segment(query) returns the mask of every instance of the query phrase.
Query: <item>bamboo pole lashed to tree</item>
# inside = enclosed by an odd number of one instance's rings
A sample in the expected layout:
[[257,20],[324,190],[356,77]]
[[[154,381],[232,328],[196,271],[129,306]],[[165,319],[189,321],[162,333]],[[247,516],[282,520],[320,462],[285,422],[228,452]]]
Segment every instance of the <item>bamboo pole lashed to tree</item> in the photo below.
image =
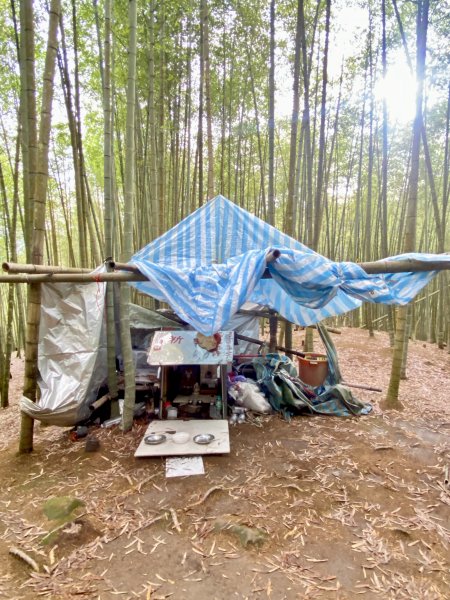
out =
[[23,264],[11,262],[4,262],[2,265],[3,270],[11,274],[23,273],[36,274],[72,273],[77,273],[90,272],[93,270],[86,268],[67,267],[59,266],[39,265],[29,264]]
[[[141,273],[135,265],[111,262],[117,270],[113,272],[96,273],[90,272],[77,272],[73,269],[65,269],[61,267],[30,265],[22,265],[22,269],[15,263],[3,263],[3,270],[14,274],[0,276],[0,282],[13,283],[42,283],[51,282],[55,283],[72,282],[85,283],[110,281],[123,282],[129,282],[148,281],[147,277]],[[450,254],[448,254],[448,261],[423,261],[416,259],[404,259],[396,261],[382,260],[373,262],[357,263],[367,274],[384,274],[393,273],[439,271],[450,270]],[[267,262],[274,261],[280,252],[275,250],[267,256]]]
[[113,281],[117,282],[138,281],[148,281],[143,274],[125,272],[85,273],[75,273],[33,274],[26,273],[0,276],[0,283],[26,283],[30,284],[37,283],[81,283],[104,282]]

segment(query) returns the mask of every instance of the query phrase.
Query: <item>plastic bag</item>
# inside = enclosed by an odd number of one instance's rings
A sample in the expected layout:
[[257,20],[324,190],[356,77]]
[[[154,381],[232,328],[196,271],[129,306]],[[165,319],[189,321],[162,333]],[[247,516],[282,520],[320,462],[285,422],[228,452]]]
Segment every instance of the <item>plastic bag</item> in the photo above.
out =
[[263,414],[271,412],[271,407],[264,395],[260,390],[257,384],[248,380],[244,382],[237,382],[230,388],[229,392],[239,406],[242,406],[254,412]]

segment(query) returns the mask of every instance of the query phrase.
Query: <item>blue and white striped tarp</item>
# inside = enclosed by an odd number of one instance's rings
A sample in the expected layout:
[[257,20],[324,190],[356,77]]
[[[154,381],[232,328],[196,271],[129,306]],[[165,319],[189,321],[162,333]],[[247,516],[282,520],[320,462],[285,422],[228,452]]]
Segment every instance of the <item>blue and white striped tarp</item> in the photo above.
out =
[[[363,301],[391,304],[407,304],[434,276],[436,271],[428,272],[369,275],[355,263],[346,262],[336,263],[320,255],[221,196],[217,196],[171,229],[136,253],[131,260],[150,281],[131,284],[141,291],[169,304],[176,313],[201,333],[210,335],[222,329],[245,302],[250,301],[273,309],[293,323],[311,325],[327,317],[338,315],[360,306]],[[396,261],[407,258],[450,262],[450,255],[406,254],[389,258]],[[282,256],[268,266],[272,279],[261,279],[266,267],[266,255],[272,249],[279,249]]]

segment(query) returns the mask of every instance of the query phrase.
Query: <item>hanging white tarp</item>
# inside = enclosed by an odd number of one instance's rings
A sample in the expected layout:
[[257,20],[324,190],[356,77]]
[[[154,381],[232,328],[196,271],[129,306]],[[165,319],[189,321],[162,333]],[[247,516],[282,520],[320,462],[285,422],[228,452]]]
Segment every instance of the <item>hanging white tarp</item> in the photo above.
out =
[[60,283],[42,285],[41,318],[39,336],[38,361],[40,398],[35,404],[25,397],[21,398],[21,410],[34,418],[48,424],[64,426],[70,426],[88,417],[90,413],[89,405],[97,398],[98,390],[106,380],[107,373],[106,346],[102,330],[104,315],[104,298],[106,283]]
[[[21,410],[33,418],[48,424],[62,426],[72,426],[90,416],[91,412],[89,407],[98,396],[99,389],[107,381],[107,369],[105,321],[105,283],[42,283],[41,314],[38,354],[38,361],[40,397],[35,404],[25,397],[21,398]],[[151,331],[163,327],[178,326],[177,323],[153,311],[131,304],[130,309],[130,324],[132,329],[143,329]],[[103,272],[105,267],[99,267],[96,272]]]

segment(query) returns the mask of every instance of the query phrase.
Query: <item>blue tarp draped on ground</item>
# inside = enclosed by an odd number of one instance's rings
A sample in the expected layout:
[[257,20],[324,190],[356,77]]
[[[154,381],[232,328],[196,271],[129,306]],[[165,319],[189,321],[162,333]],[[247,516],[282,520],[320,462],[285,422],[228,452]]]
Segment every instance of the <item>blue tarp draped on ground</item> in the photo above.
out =
[[[131,260],[150,281],[133,283],[139,290],[169,304],[178,315],[203,334],[210,335],[223,328],[244,302],[249,301],[272,308],[290,321],[302,325],[311,325],[327,317],[338,315],[360,306],[363,301],[390,304],[407,304],[435,276],[436,272],[403,273],[382,275],[369,275],[355,263],[330,261],[221,196],[217,196],[171,229],[136,253]],[[387,260],[401,260],[407,258],[450,262],[449,255],[405,254]],[[281,251],[281,257],[268,266],[272,279],[261,279],[266,267],[266,254],[273,248]]]

